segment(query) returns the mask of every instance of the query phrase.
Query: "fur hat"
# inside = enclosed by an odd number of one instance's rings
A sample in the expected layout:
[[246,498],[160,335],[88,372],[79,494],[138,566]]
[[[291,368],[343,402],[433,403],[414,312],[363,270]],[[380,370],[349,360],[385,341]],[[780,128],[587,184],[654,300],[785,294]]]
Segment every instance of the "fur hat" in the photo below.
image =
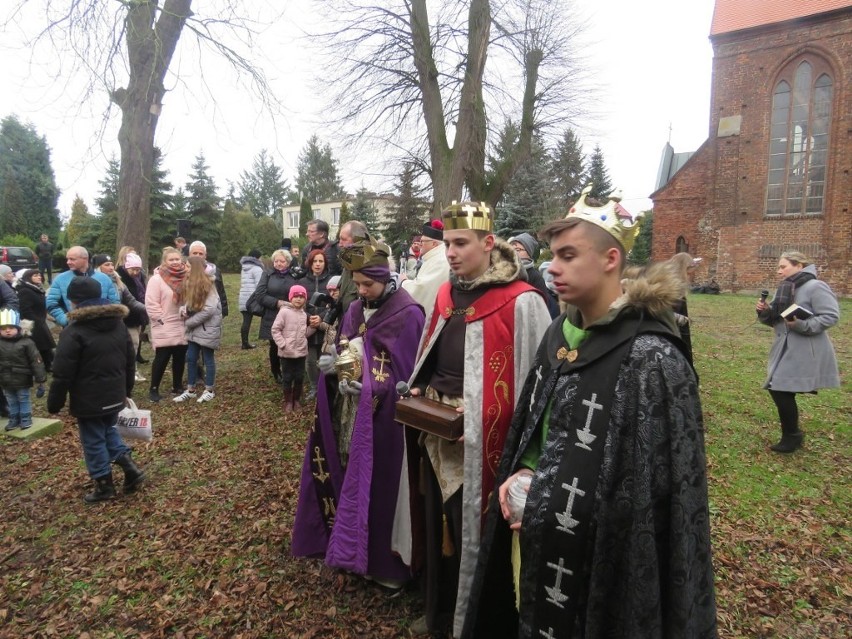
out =
[[125,261],[124,266],[125,269],[134,268],[142,268],[142,262],[141,258],[138,254],[134,253],[127,253],[125,257]]
[[443,234],[444,226],[441,220],[436,219],[424,224],[422,228],[422,236],[438,241],[443,241]]
[[522,233],[517,236],[510,238],[509,243],[511,244],[515,242],[519,243],[525,250],[529,256],[533,261],[537,260],[540,253],[540,247],[538,241],[533,236],[528,233]]
[[93,257],[92,261],[94,268],[97,268],[104,264],[108,262],[113,263],[114,261],[110,255],[106,254],[98,254]]
[[102,296],[101,286],[99,282],[93,278],[77,276],[72,279],[68,286],[67,291],[68,299],[76,304],[94,299],[100,299]]
[[290,288],[288,296],[288,300],[292,300],[295,296],[301,296],[307,299],[307,291],[305,287],[300,285],[295,285]]

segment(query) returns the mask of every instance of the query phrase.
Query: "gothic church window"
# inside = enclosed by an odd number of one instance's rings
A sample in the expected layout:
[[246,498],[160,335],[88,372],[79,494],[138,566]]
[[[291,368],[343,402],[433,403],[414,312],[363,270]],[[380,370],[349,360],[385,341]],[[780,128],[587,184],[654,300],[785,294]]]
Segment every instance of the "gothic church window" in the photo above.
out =
[[766,209],[766,216],[823,214],[833,84],[829,67],[825,62],[810,56],[804,59],[800,58],[787,65],[780,75],[773,92],[771,118]]

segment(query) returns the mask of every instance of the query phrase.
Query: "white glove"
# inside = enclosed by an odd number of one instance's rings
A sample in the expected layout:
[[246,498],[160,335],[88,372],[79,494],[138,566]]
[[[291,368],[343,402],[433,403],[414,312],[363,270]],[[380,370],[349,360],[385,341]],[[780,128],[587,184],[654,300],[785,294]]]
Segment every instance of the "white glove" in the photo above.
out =
[[335,356],[327,353],[320,356],[317,364],[319,369],[325,374],[333,374],[335,369],[334,365],[335,361]]
[[356,398],[360,396],[362,389],[362,385],[359,381],[339,381],[339,392],[342,394],[348,395]]

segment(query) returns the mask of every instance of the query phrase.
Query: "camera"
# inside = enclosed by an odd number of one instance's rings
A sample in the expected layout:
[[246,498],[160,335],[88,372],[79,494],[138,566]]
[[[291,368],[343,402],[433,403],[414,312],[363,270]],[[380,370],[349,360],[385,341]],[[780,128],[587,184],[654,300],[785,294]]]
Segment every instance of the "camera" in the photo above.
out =
[[322,319],[322,321],[329,323],[325,318],[335,305],[333,298],[329,294],[318,291],[312,294],[306,306],[307,315],[319,315]]

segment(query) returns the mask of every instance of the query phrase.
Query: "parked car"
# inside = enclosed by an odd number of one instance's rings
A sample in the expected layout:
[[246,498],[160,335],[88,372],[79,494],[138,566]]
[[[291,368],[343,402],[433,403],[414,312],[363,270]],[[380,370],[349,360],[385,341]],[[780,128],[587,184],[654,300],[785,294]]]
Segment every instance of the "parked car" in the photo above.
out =
[[14,271],[25,269],[38,269],[38,259],[34,252],[28,247],[14,247],[0,246],[0,264],[6,264]]

